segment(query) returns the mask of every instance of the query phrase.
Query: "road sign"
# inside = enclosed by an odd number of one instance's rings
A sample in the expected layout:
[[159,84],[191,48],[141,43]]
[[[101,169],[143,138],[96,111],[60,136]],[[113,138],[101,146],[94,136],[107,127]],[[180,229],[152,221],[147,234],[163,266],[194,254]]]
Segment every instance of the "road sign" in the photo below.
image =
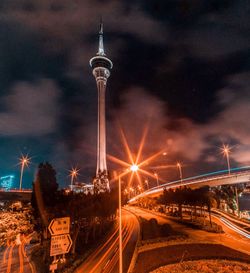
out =
[[49,227],[48,226],[49,231],[52,236],[56,235],[65,234],[69,233],[70,225],[70,217],[65,217],[61,218],[56,218],[51,221]]
[[50,252],[50,256],[54,256],[68,253],[72,245],[72,241],[70,235],[68,234],[64,234],[60,235],[52,236],[51,239]]

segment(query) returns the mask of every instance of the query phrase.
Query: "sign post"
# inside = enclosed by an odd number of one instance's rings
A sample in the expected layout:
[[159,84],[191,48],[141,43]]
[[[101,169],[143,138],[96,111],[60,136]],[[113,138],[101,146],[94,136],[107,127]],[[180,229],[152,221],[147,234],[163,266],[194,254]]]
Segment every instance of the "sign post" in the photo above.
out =
[[52,271],[52,273],[54,273],[57,268],[57,264],[56,257],[58,255],[63,255],[65,258],[65,254],[69,252],[72,245],[72,241],[69,233],[70,229],[70,217],[64,217],[62,218],[56,218],[51,221],[49,225],[48,229],[51,235],[50,253],[50,257],[51,256],[55,257],[53,262],[50,266],[50,271]]
[[52,263],[50,266],[50,271],[52,271],[52,273],[54,273],[57,268],[57,263]]

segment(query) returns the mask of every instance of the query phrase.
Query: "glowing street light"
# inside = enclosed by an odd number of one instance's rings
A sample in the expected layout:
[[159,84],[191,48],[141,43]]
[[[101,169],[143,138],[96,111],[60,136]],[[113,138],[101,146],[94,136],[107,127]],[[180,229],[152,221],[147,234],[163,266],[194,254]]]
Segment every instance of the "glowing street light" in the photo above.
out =
[[119,214],[120,218],[119,223],[119,273],[122,273],[122,224],[121,220],[122,216],[121,209],[121,179],[123,176],[128,174],[128,172],[131,172],[130,178],[128,182],[128,192],[130,197],[131,197],[131,193],[135,191],[134,190],[130,188],[131,183],[135,174],[139,182],[141,183],[140,173],[149,176],[153,178],[154,177],[152,173],[148,172],[145,170],[143,170],[143,166],[147,164],[158,156],[164,152],[160,151],[142,161],[141,162],[141,158],[143,147],[145,143],[146,136],[149,129],[147,125],[143,133],[142,139],[139,146],[138,152],[135,159],[134,158],[133,156],[122,128],[120,128],[121,138],[129,159],[129,163],[122,160],[111,155],[108,155],[108,158],[114,162],[119,164],[126,168],[123,173],[118,174],[119,180]]
[[71,176],[71,184],[70,188],[71,186],[71,192],[73,190],[73,186],[74,178],[76,178],[77,177],[79,173],[79,169],[73,168],[70,170],[70,175],[68,176]]
[[27,167],[30,162],[30,157],[29,159],[27,154],[26,156],[21,155],[23,156],[19,159],[20,161],[19,165],[20,164],[21,165],[20,178],[20,183],[19,188],[21,192],[22,189],[22,181],[24,168],[26,165]]
[[156,176],[157,186],[159,186],[159,178],[157,173],[155,171],[154,174],[155,178]]
[[179,171],[180,178],[181,182],[181,186],[183,181],[182,171],[182,167],[181,163],[177,162],[177,167]]
[[230,165],[229,154],[231,149],[228,145],[224,145],[223,143],[223,147],[221,149],[223,154],[226,158],[227,159],[228,171],[229,176],[231,172]]
[[132,166],[131,164],[130,170],[133,172],[135,172],[139,170],[139,169],[138,165],[134,164]]

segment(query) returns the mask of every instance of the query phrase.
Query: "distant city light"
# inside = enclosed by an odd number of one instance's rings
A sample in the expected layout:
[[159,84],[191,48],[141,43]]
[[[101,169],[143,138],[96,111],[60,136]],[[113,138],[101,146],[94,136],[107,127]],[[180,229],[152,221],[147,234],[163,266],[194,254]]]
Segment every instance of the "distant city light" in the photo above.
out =
[[7,191],[11,189],[12,188],[13,188],[14,181],[15,177],[14,175],[8,175],[0,177],[0,188],[1,188]]

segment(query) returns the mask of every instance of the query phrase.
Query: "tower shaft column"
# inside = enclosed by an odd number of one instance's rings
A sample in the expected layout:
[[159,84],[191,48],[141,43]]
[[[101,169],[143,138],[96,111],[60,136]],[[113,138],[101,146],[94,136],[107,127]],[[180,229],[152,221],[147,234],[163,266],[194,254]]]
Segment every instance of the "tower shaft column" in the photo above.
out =
[[106,155],[106,132],[105,105],[105,101],[106,83],[103,81],[99,81],[98,83],[97,81],[98,93],[98,130],[97,151],[97,166],[96,175],[100,172],[107,172]]

